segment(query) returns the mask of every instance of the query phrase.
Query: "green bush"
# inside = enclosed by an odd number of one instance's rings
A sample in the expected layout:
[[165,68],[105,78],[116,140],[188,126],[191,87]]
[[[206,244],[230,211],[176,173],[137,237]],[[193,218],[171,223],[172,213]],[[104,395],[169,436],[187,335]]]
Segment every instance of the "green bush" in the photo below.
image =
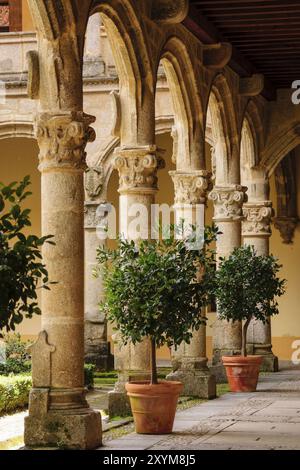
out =
[[0,337],[2,337],[1,330],[5,328],[7,332],[12,331],[26,318],[31,318],[35,315],[41,313],[37,300],[37,288],[49,289],[48,271],[42,261],[41,249],[45,243],[54,244],[50,236],[38,237],[32,234],[26,235],[27,229],[31,226],[30,215],[30,209],[23,208],[23,203],[31,193],[28,189],[30,182],[30,177],[26,176],[21,183],[14,182],[7,186],[0,182],[0,288],[1,292],[0,299]]
[[[105,312],[109,321],[115,325],[125,344],[129,342],[136,344],[148,337],[151,347],[151,384],[157,384],[156,355],[156,348],[164,345],[177,347],[183,342],[189,343],[192,336],[192,330],[198,330],[206,320],[201,313],[202,308],[211,300],[209,296],[211,280],[215,272],[215,259],[214,252],[209,249],[210,242],[215,241],[218,230],[214,227],[206,227],[201,246],[196,250],[196,234],[193,230],[189,236],[185,236],[185,230],[178,234],[180,227],[170,226],[169,237],[161,240],[140,240],[136,242],[119,239],[117,249],[113,250],[106,247],[100,247],[97,252],[99,267],[95,272],[96,276],[103,272],[105,295],[105,301],[101,305],[101,310]],[[191,249],[193,243],[195,249]]]
[[89,388],[87,389],[92,389],[94,386],[94,374],[96,369],[95,365],[91,364],[85,364],[84,367],[84,379],[85,387]]
[[30,342],[25,342],[21,340],[20,334],[5,335],[5,347],[6,359],[5,363],[0,363],[0,375],[19,374],[23,373],[30,372],[31,366],[30,356],[27,351],[27,348]]
[[218,317],[221,319],[234,322],[239,321],[244,321],[242,339],[242,355],[247,356],[247,329],[252,319],[258,320],[264,323],[268,323],[271,317],[279,313],[278,302],[278,298],[284,294],[286,281],[277,275],[282,267],[272,255],[264,256],[258,255],[255,251],[253,246],[237,247],[227,259],[222,258],[217,272],[215,278],[215,284],[213,290],[217,301],[218,311]]
[[3,377],[0,377],[0,415],[17,410],[17,409],[24,408],[28,404],[29,392],[31,388],[32,384],[30,375],[23,375]]

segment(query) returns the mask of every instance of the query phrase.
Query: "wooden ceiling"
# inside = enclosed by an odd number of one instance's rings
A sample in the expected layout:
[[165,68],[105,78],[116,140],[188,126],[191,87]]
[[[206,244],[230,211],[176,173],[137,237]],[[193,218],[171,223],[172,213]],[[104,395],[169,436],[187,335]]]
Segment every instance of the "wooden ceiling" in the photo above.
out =
[[272,93],[272,88],[290,88],[293,81],[300,78],[300,0],[190,0],[190,8],[189,15],[184,24],[188,28],[205,43],[212,43],[218,41],[226,41],[231,43],[234,48],[233,57],[230,66],[243,76],[258,72],[264,74],[267,80],[265,94]]

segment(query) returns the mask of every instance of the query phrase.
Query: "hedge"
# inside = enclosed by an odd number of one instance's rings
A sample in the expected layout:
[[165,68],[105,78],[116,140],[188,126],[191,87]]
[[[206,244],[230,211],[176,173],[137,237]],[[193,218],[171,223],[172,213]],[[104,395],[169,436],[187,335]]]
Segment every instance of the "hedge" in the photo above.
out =
[[0,376],[0,415],[10,412],[14,411],[20,408],[24,408],[28,403],[29,392],[32,385],[31,378],[29,375],[19,375],[15,376]]

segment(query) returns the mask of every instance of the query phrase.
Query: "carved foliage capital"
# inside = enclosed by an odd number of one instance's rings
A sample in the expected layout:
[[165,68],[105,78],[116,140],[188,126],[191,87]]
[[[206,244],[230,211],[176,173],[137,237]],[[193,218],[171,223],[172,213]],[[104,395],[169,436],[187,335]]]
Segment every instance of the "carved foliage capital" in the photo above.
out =
[[119,171],[119,192],[130,192],[128,191],[138,192],[143,191],[148,192],[157,190],[157,171],[164,167],[164,161],[157,153],[155,147],[139,147],[127,149],[124,148],[116,149],[115,154],[114,167]]
[[216,186],[209,195],[209,199],[213,201],[215,210],[214,219],[216,221],[220,221],[237,220],[242,219],[243,215],[242,208],[244,203],[247,199],[246,192],[247,188],[239,185],[230,185],[222,187]]
[[253,203],[245,204],[243,208],[243,213],[244,217],[243,226],[242,230],[243,236],[271,236],[271,221],[274,214],[271,201],[265,201],[258,203]]
[[172,178],[174,184],[175,192],[175,204],[204,204],[206,201],[207,191],[211,189],[211,175],[209,171],[203,170],[198,170],[200,171],[188,172],[173,171],[169,173]]
[[59,168],[64,169],[86,169],[85,159],[86,159],[85,147],[87,143],[95,140],[95,132],[89,125],[95,121],[94,117],[87,115],[82,112],[69,112],[71,113],[52,115],[54,114],[46,113],[40,115],[36,123],[36,135],[40,149],[40,171],[46,171]]

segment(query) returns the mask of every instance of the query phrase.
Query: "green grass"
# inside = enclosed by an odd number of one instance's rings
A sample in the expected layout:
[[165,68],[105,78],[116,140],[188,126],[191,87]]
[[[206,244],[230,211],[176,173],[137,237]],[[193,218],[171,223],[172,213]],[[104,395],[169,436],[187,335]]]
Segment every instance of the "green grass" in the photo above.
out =
[[114,385],[117,380],[117,378],[103,378],[95,377],[94,380],[94,385]]
[[230,392],[229,386],[228,383],[220,383],[222,384],[217,384],[217,397],[219,397],[229,392]]

